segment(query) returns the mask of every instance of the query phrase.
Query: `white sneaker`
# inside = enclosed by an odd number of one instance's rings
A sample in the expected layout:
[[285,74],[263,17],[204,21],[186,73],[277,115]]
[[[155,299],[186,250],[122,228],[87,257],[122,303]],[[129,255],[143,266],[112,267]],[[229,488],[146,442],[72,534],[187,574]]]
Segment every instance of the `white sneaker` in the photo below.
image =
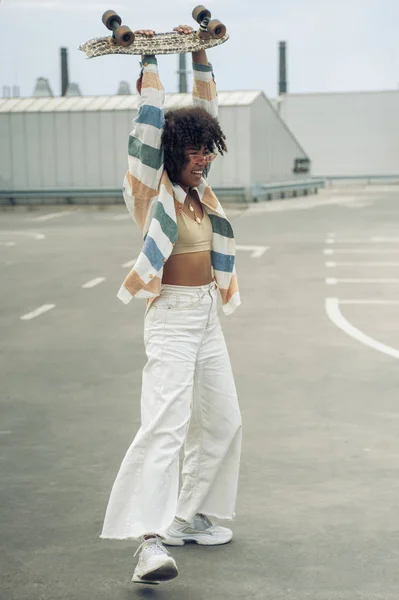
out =
[[176,562],[164,547],[159,537],[154,537],[146,540],[140,545],[134,556],[141,550],[138,562],[133,574],[132,581],[136,583],[155,584],[177,577],[178,573]]
[[204,514],[197,514],[190,523],[177,518],[176,517],[166,534],[163,538],[163,542],[167,545],[179,546],[184,545],[186,541],[192,541],[202,545],[218,545],[225,544],[231,541],[233,534],[230,529],[213,524]]

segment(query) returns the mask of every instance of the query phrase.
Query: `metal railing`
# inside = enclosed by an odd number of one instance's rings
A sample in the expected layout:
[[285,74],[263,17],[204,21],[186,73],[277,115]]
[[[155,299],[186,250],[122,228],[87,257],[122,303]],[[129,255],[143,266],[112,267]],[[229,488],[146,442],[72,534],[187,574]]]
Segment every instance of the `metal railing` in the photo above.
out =
[[399,183],[399,172],[398,174],[378,175],[337,175],[333,176],[327,175],[323,177],[326,182],[326,186],[330,183],[333,184],[341,182],[360,183],[370,184],[370,185],[382,183],[393,184]]
[[279,198],[281,199],[285,198],[294,197],[301,195],[306,195],[318,192],[318,189],[325,187],[325,180],[322,178],[309,178],[305,180],[296,180],[288,182],[276,182],[265,184],[256,184],[252,186],[252,198],[254,202],[266,201]]

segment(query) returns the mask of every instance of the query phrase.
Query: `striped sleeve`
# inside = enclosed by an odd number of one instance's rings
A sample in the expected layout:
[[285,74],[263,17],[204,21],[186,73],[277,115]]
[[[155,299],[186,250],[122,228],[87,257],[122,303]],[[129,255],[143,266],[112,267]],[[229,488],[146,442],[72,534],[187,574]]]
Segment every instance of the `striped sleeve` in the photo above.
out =
[[163,170],[163,151],[161,145],[161,140],[164,124],[163,104],[164,100],[164,90],[158,75],[157,61],[155,56],[147,56],[143,58],[142,68],[141,89],[138,114],[133,123],[133,129],[129,136],[128,153],[128,171],[125,177],[123,187],[123,194],[128,210],[139,227],[143,229],[150,200],[158,193],[158,188]]
[[193,104],[205,108],[213,117],[218,118],[218,102],[214,77],[211,64],[205,65],[197,63],[193,63]]

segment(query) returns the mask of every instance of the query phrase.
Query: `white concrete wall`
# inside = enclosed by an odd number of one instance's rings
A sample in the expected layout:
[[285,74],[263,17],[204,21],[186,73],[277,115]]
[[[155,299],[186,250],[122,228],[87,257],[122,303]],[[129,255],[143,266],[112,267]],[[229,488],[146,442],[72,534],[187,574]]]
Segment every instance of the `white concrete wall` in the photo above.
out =
[[310,173],[305,174],[293,173],[295,158],[306,158],[307,156],[298,141],[281,118],[271,102],[262,94],[253,102],[251,113],[251,181],[255,184],[275,182],[286,182],[310,177]]
[[252,105],[247,106],[228,106],[220,107],[219,112],[219,118],[221,127],[226,137],[226,144],[229,151],[222,157],[217,157],[212,165],[209,177],[209,183],[215,187],[241,187],[246,188],[251,185],[251,159],[253,155],[251,144],[251,117]]
[[[83,112],[76,111],[47,113],[33,112],[0,112],[0,189],[36,190],[63,189],[120,189],[127,166],[128,137],[132,127],[132,121],[137,114],[136,110],[103,111],[91,111]],[[220,109],[220,121],[227,138],[229,152],[222,158],[218,158],[212,166],[210,180],[211,185],[222,187],[245,187],[251,184],[250,106],[227,106]]]
[[284,94],[280,99],[281,115],[311,158],[314,176],[382,176],[399,175],[399,91],[337,93],[323,94]]

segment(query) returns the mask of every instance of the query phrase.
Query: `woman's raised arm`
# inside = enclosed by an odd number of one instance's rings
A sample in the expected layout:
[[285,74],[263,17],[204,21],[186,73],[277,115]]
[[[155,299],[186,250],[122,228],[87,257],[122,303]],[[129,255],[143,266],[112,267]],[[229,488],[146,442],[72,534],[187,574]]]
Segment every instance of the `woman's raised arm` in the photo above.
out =
[[[142,56],[142,69],[137,84],[137,90],[139,94],[139,108],[137,116],[133,122],[133,129],[129,135],[128,154],[128,171],[124,180],[123,193],[127,208],[139,227],[143,229],[145,222],[149,203],[152,198],[157,195],[159,184],[164,167],[163,152],[161,145],[161,140],[164,124],[163,104],[164,100],[164,90],[158,75],[158,69],[156,56]],[[150,30],[141,30],[134,32],[148,35],[154,35]]]

